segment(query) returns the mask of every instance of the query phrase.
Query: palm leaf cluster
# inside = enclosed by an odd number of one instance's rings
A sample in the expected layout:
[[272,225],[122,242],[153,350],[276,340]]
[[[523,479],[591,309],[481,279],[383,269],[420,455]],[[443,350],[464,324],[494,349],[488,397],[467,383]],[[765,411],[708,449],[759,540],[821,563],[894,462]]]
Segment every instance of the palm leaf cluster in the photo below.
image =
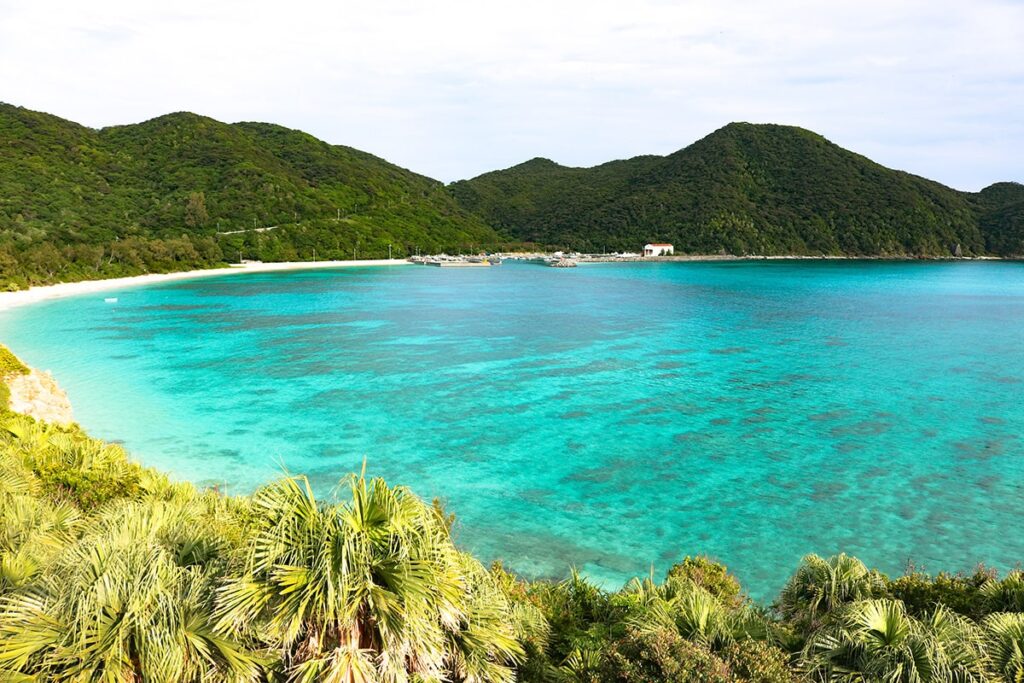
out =
[[687,640],[707,646],[713,650],[721,649],[728,644],[744,638],[768,639],[770,629],[765,619],[747,604],[735,606],[726,603],[703,587],[687,579],[671,576],[659,585],[648,579],[631,581],[621,593],[619,601],[628,608],[627,623],[640,632],[654,632],[660,630],[674,631]]
[[214,537],[205,526],[204,500],[176,500],[155,504],[129,503],[111,506],[96,517],[82,522],[77,539],[66,545],[36,579],[2,598],[3,623],[0,627],[0,662],[9,669],[34,672],[48,680],[255,680],[259,665],[240,643],[215,627],[210,600],[217,578],[216,563],[207,554],[218,550],[206,547]]
[[[827,559],[812,555],[806,558],[781,595],[779,609],[803,629],[804,645],[794,658],[797,668],[812,680],[833,682],[938,683],[979,683],[987,681],[1021,682],[1024,678],[1024,614],[1013,612],[992,612],[978,623],[938,602],[924,611],[912,615],[903,601],[889,596],[885,577],[869,570],[856,559],[841,555]],[[997,604],[1013,597],[1021,577],[1014,571],[1001,581],[990,579],[981,592],[991,604]]]
[[620,592],[608,593],[575,572],[560,584],[532,583],[527,592],[540,606],[551,627],[546,653],[549,657],[546,671],[528,670],[525,680],[553,680],[577,683],[620,681],[624,683],[652,683],[658,681],[737,682],[755,680],[771,683],[792,681],[785,654],[780,648],[776,626],[766,612],[732,590],[733,580],[720,565],[713,566],[706,558],[686,559],[659,583],[650,578],[631,580]]
[[259,521],[241,576],[230,578],[218,592],[220,624],[236,633],[246,634],[254,623],[264,630],[279,651],[281,668],[290,679],[304,681],[424,680],[513,681],[512,666],[522,653],[509,620],[509,605],[491,578],[475,560],[456,550],[438,513],[403,488],[389,488],[383,481],[354,477],[348,482],[352,501],[333,505],[319,503],[304,478],[286,478],[258,492],[254,499]]
[[[526,590],[551,625],[542,658],[532,657],[520,671],[526,681],[649,683],[693,681],[722,683],[1024,683],[1024,613],[1013,611],[1022,577],[1017,570],[1000,579],[988,570],[964,577],[935,576],[936,596],[959,587],[963,595],[951,601],[964,611],[985,613],[976,619],[936,601],[926,605],[917,596],[911,605],[898,598],[907,583],[891,580],[846,554],[827,558],[810,555],[803,560],[771,610],[760,606],[736,592],[734,580],[720,564],[715,569],[707,558],[686,559],[674,566],[660,584],[651,578],[634,579],[618,592],[606,592],[575,572],[563,583],[526,583]],[[914,586],[923,581],[924,574],[915,574]]]
[[913,683],[933,681],[961,681],[965,683],[985,680],[980,630],[968,620],[939,607],[927,619],[917,619],[908,615],[901,602],[883,599],[854,603],[835,615],[834,622],[813,635],[804,654],[804,662],[817,678],[824,680],[875,680],[896,683]]
[[178,484],[129,462],[120,449],[90,439],[77,430],[36,423],[24,418],[5,418],[0,427],[0,680],[71,681],[463,681],[470,682],[511,681],[523,651],[517,638],[519,612],[496,581],[473,557],[457,551],[439,514],[406,490],[360,476],[346,482],[351,498],[340,504],[317,501],[304,478],[285,478],[246,498],[232,498]]

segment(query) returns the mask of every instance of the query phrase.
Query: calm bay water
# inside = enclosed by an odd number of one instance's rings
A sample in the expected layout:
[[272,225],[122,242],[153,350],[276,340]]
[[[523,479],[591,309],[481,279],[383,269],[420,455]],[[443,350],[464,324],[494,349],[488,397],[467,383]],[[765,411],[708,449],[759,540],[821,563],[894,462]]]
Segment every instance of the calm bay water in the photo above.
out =
[[491,269],[377,268],[236,275],[53,301],[0,314],[0,338],[31,364],[52,370],[69,393],[79,421],[95,436],[121,441],[143,462],[200,484],[219,484],[241,494],[282,472],[305,473],[324,495],[366,458],[369,472],[410,486],[423,497],[441,496],[459,517],[458,541],[487,560],[498,558],[529,576],[562,576],[572,564],[612,587],[653,567],[658,575],[685,554],[707,553],[727,563],[756,597],[771,599],[804,553],[850,552],[885,571],[899,572],[909,560],[932,571],[968,569],[980,560],[1007,569],[1024,558],[1024,368],[1024,263],[741,262],[729,263],[588,265],[568,271],[514,263]]

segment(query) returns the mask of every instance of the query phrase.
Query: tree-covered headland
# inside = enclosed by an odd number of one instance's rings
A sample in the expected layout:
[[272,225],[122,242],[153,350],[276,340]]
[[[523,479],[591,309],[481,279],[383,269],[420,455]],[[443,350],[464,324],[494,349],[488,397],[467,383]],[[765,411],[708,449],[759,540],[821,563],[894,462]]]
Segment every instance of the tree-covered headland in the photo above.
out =
[[[724,566],[701,556],[685,556],[662,579],[638,578],[617,591],[604,590],[573,571],[561,582],[524,580],[497,564],[489,567],[459,549],[452,532],[452,516],[406,489],[355,473],[343,481],[336,497],[318,499],[303,476],[287,476],[243,497],[181,483],[131,461],[120,447],[90,438],[77,427],[47,424],[5,411],[0,416],[0,681],[211,681],[464,682],[777,683],[801,681],[923,683],[1018,683],[1024,679],[1024,575],[1018,570],[1002,576],[982,568],[970,574],[930,576],[916,570],[892,579],[845,555],[804,558],[773,605],[752,602]],[[4,350],[3,377],[21,373],[24,367]]]
[[462,205],[477,214],[501,232],[520,239],[585,251],[636,250],[647,241],[673,242],[678,252],[710,254],[893,256],[947,257],[957,255],[1024,256],[1024,184],[998,183],[978,193],[961,192],[920,177],[887,168],[840,147],[813,132],[790,126],[733,123],[668,156],[643,156],[587,168],[571,168],[541,158],[449,186]]
[[171,114],[139,124],[93,130],[50,115],[0,103],[0,277],[8,287],[208,267],[245,259],[271,261],[382,258],[406,256],[416,252],[465,251],[497,246],[502,239],[478,217],[460,208],[441,183],[351,148],[329,145],[301,132],[268,124],[244,123],[230,125],[189,113]]

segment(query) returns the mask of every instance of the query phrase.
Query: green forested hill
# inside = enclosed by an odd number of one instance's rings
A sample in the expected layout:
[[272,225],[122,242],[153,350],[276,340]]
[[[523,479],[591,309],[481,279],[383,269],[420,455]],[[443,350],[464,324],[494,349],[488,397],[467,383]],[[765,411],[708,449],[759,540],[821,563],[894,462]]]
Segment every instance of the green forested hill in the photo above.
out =
[[1024,201],[1024,184],[1013,182],[1000,182],[987,187],[980,192],[974,195],[975,201],[983,211],[989,211],[998,210],[1010,205]]
[[[395,255],[404,255],[417,248],[425,251],[466,249],[495,243],[497,235],[478,217],[459,207],[442,184],[355,149],[330,145],[303,133],[267,124],[245,123],[231,125],[188,113],[169,114],[140,124],[93,130],[53,116],[0,103],[0,276],[8,286],[203,266],[243,257],[267,260],[311,259],[318,258],[386,257],[389,242]],[[223,235],[256,227],[274,229]]]
[[975,195],[974,200],[980,215],[980,227],[986,242],[986,248],[993,254],[1024,254],[1024,184],[1009,182],[1003,182],[991,185]]
[[752,254],[948,255],[959,244],[964,254],[1024,255],[1024,185],[1000,182],[976,194],[959,192],[923,178],[887,169],[803,129],[772,125],[731,124],[669,157],[643,156],[587,168],[568,168],[542,158],[447,186],[355,149],[331,145],[299,131],[262,123],[227,124],[189,113],[171,114],[138,124],[95,130],[49,115],[0,103],[0,285],[5,287],[201,267],[243,258],[276,260],[379,257],[421,252],[481,249],[509,242],[534,242],[552,247],[635,250],[651,239],[671,241],[682,252]]
[[589,168],[567,168],[542,158],[449,186],[462,205],[475,212],[510,237],[583,250],[607,248],[636,250],[647,241],[671,241],[684,252],[754,254],[949,255],[958,243],[965,254],[1024,253],[1024,242],[1001,227],[1008,219],[991,218],[985,225],[992,233],[982,233],[981,216],[995,204],[1003,205],[1021,186],[1006,182],[977,195],[960,192],[929,180],[886,168],[833,144],[817,134],[796,127],[735,123],[727,126],[688,147],[665,157],[645,156]]
[[983,213],[981,217],[981,229],[985,237],[987,249],[991,252],[997,254],[1024,254],[1024,201],[1018,201]]

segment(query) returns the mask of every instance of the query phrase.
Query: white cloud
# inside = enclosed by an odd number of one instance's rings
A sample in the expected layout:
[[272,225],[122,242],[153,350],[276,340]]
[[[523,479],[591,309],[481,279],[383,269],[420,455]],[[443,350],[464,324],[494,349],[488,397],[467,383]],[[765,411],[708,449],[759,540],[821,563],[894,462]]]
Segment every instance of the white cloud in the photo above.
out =
[[288,2],[96,0],[89,2],[0,0],[0,99],[57,114],[93,126],[132,122],[183,108],[224,120],[265,120],[301,128],[331,142],[362,148],[429,175],[450,181],[540,155],[580,166],[637,154],[672,152],[734,119],[802,125],[882,162],[971,190],[1000,179],[1024,178],[1024,3],[992,0],[968,2],[863,0],[857,3],[634,0],[627,2],[569,0],[469,1]]

